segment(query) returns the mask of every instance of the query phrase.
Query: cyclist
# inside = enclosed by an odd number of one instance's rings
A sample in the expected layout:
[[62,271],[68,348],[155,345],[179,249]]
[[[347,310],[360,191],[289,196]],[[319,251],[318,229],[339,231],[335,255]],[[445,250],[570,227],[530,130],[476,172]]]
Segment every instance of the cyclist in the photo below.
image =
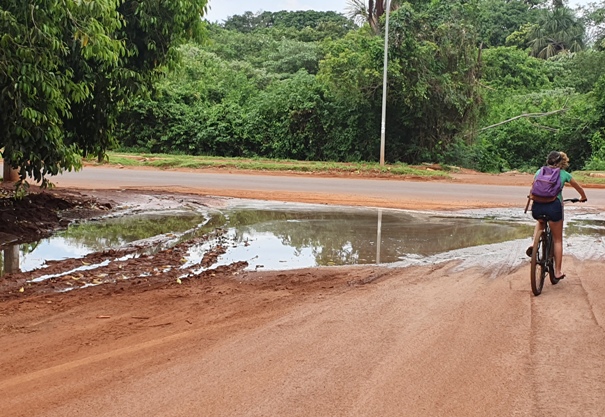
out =
[[[541,216],[545,216],[549,219],[554,245],[555,271],[555,278],[560,279],[565,277],[561,270],[562,265],[563,245],[563,222],[564,216],[562,190],[554,201],[547,203],[539,203],[534,201],[532,207],[532,217],[537,220]],[[563,152],[553,151],[548,154],[546,165],[556,168],[560,168],[560,172],[561,184],[570,183],[573,188],[579,193],[581,202],[586,202],[587,198],[583,188],[572,177],[565,169],[569,166],[569,157]],[[538,220],[535,227],[534,236],[542,231],[543,227],[542,222]],[[526,254],[531,257],[532,253],[532,245],[527,249]]]

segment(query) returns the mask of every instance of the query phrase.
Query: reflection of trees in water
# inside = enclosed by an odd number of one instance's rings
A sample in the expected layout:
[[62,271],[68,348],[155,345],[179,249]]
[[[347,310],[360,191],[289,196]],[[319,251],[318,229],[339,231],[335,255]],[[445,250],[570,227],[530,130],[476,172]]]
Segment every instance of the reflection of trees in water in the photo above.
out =
[[[239,242],[249,239],[254,232],[273,233],[284,245],[294,248],[299,254],[304,249],[310,249],[319,265],[369,263],[376,260],[376,244],[378,221],[378,212],[347,212],[244,210],[229,213],[229,227],[235,228],[236,234],[235,240]],[[381,262],[391,262],[406,254],[429,255],[461,248],[501,242],[526,237],[531,234],[531,227],[498,222],[469,219],[426,217],[419,218],[405,213],[383,213],[381,224]]]
[[111,247],[117,247],[126,243],[168,233],[183,233],[207,221],[204,216],[195,214],[191,215],[176,214],[171,216],[163,215],[153,215],[129,216],[84,223],[73,226],[65,231],[59,232],[56,236],[61,237],[71,243],[85,246],[94,250],[101,250]]
[[[378,211],[362,210],[346,211],[241,209],[218,213],[211,213],[208,218],[195,214],[188,215],[178,214],[170,216],[162,215],[131,216],[81,224],[57,234],[72,244],[85,246],[93,250],[101,250],[134,241],[168,233],[182,233],[204,224],[195,234],[207,233],[217,228],[227,227],[235,229],[235,241],[240,243],[253,238],[255,233],[266,233],[274,235],[284,246],[291,247],[299,254],[310,250],[319,265],[371,263],[376,262]],[[532,227],[469,219],[425,217],[387,211],[383,212],[381,224],[381,244],[380,261],[391,262],[406,254],[428,255],[459,248],[505,241],[530,236]]]
[[356,226],[361,217],[364,222],[371,218],[374,223],[374,234],[376,229],[376,214],[363,214],[340,212],[282,211],[258,210],[252,211],[244,210],[230,214],[229,227],[236,228],[236,240],[240,242],[249,238],[250,234],[267,232],[275,235],[283,245],[291,247],[299,253],[306,249],[310,249],[318,264],[322,265],[335,264],[354,264],[358,262],[360,254],[364,247],[371,248],[375,246],[375,237],[370,241],[359,237],[360,233]]
[[605,221],[597,220],[585,220],[581,221],[577,221],[569,222],[565,225],[565,233],[567,236],[576,235],[584,235],[601,236],[605,236]]
[[33,252],[40,245],[41,241],[37,241],[37,242],[13,245],[7,247],[0,251],[0,275],[7,273],[20,272],[20,257]]
[[383,229],[383,245],[390,251],[394,251],[393,256],[409,253],[424,255],[430,255],[463,248],[503,242],[530,236],[533,228],[529,226],[471,219],[449,218],[430,218],[427,222],[408,225],[401,227],[386,225]]
[[0,260],[0,275],[7,273],[14,273],[20,271],[20,250],[19,245],[12,245],[2,250],[2,256]]

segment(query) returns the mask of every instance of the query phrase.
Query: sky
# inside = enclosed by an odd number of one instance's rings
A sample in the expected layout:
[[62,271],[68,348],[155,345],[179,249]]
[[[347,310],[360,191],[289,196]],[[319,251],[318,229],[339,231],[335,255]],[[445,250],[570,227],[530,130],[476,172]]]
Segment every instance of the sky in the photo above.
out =
[[[328,11],[335,11],[344,14],[346,10],[347,0],[209,0],[210,11],[206,17],[209,21],[223,23],[229,16],[236,15],[240,15],[247,11],[251,11],[255,13],[261,11],[269,11],[274,12],[284,10],[292,11],[305,10]],[[569,0],[568,4],[572,7],[580,5],[585,5],[594,0]]]

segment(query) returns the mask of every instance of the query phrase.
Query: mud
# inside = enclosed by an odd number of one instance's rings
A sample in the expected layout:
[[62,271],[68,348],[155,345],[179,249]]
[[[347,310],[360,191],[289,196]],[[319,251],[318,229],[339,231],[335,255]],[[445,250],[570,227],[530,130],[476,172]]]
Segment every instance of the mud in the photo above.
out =
[[0,190],[0,248],[10,244],[24,243],[31,242],[50,235],[55,231],[65,227],[72,221],[97,216],[111,210],[113,202],[109,201],[100,201],[77,192],[61,191],[44,191],[34,186],[29,193],[20,199],[16,197],[14,187],[9,184],[3,184]]
[[[243,271],[240,264],[198,275],[182,276],[169,266],[180,263],[184,248],[178,245],[156,253],[134,256],[139,247],[93,254],[84,259],[55,262],[43,271],[0,278],[0,391],[3,416],[208,416],[499,416],[605,416],[605,296],[601,253],[603,238],[581,236],[578,241],[570,239],[567,245],[586,245],[585,258],[574,256],[567,246],[563,265],[568,277],[555,286],[548,284],[539,298],[531,296],[523,239],[510,242],[508,246],[485,247],[481,256],[461,250],[448,257],[404,265],[312,268],[289,271]],[[155,202],[158,191],[51,191],[53,198],[86,202],[84,211],[93,216],[105,207],[129,206],[130,211]],[[222,200],[201,195],[166,193],[169,204],[220,204]],[[39,233],[60,225],[74,207],[57,208],[46,223],[40,222]],[[491,176],[472,175],[474,181],[494,181]],[[460,200],[442,204],[444,208],[465,205]],[[204,262],[212,263],[219,247]],[[77,291],[64,291],[75,282]]]

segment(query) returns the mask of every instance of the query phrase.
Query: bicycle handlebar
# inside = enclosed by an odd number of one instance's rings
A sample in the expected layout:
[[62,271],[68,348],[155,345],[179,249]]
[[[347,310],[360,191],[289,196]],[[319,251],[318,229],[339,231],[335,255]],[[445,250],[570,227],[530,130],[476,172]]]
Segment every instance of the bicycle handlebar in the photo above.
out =
[[565,199],[562,201],[567,202],[577,203],[580,202],[584,202],[588,201],[586,200],[583,201],[577,198],[572,198],[570,199]]

